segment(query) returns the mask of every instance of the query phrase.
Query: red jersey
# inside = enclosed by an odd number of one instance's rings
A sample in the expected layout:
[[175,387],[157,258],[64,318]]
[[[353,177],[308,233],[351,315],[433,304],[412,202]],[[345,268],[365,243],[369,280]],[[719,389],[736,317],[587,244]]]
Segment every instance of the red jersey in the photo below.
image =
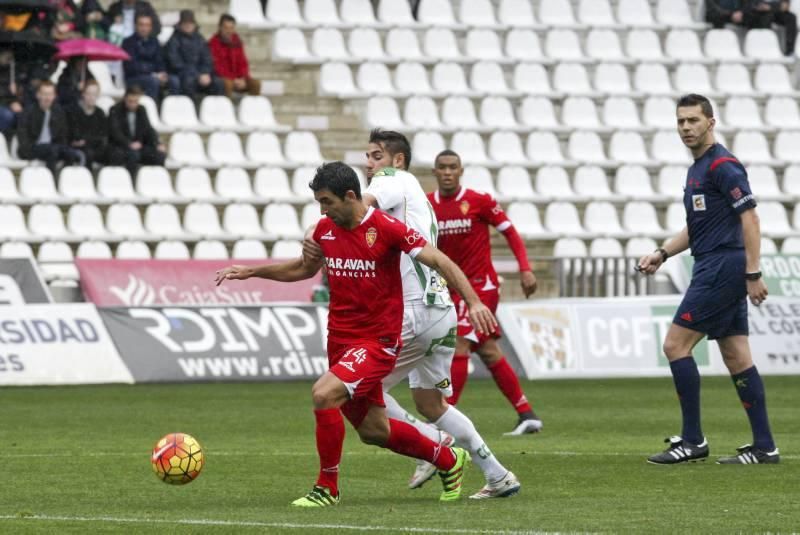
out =
[[455,195],[450,197],[441,196],[438,190],[428,195],[438,221],[438,232],[437,247],[460,267],[476,290],[491,290],[498,288],[498,278],[492,263],[489,224],[495,227],[501,232],[510,227],[511,223],[502,209],[491,195],[461,187]]
[[370,207],[360,225],[353,230],[337,226],[330,218],[324,217],[317,224],[313,238],[321,247],[325,258],[330,294],[328,326],[329,340],[339,343],[349,343],[355,340],[376,340],[383,344],[394,344],[400,340],[404,308],[400,258],[402,252],[415,257],[427,243],[419,233],[385,213]]

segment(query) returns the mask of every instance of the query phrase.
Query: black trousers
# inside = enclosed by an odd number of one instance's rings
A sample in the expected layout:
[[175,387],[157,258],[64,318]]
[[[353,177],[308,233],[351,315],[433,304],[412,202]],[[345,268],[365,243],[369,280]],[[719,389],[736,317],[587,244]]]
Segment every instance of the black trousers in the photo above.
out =
[[49,144],[37,144],[32,147],[29,155],[20,155],[26,158],[42,160],[55,176],[58,164],[61,160],[67,165],[83,163],[84,157],[81,152],[66,145],[47,143]]
[[118,166],[125,166],[133,177],[141,165],[150,165],[163,166],[165,161],[166,155],[155,147],[148,146],[144,146],[139,150],[135,150],[125,147],[113,147],[109,149],[108,160],[109,165]]

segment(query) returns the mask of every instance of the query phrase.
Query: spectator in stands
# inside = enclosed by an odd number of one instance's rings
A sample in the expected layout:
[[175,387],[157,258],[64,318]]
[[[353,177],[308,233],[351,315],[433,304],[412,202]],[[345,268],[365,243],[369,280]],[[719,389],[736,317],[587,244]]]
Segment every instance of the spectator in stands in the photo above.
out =
[[73,105],[77,104],[81,97],[81,93],[87,81],[94,80],[94,77],[88,69],[88,63],[86,57],[71,57],[66,66],[60,75],[56,86],[59,105],[65,110]]
[[166,45],[166,52],[170,81],[170,90],[194,98],[198,92],[210,95],[221,95],[223,91],[221,81],[214,73],[211,56],[207,42],[199,33],[193,12],[189,10],[181,10],[179,22]]
[[85,28],[85,20],[82,13],[73,0],[55,0],[54,5],[54,15],[55,19],[51,31],[52,38],[57,41],[81,37]]
[[79,101],[66,109],[69,126],[69,143],[75,149],[83,153],[86,167],[91,169],[93,163],[101,163],[105,161],[108,139],[108,120],[103,110],[96,105],[100,90],[98,83],[94,80],[88,80],[85,85]]
[[19,96],[19,87],[18,82],[19,76],[15,76],[15,80],[11,78],[11,64],[13,60],[13,54],[10,50],[5,50],[0,53],[0,131],[9,141],[16,126],[18,117],[23,108]]
[[790,9],[790,0],[750,0],[745,4],[744,23],[748,28],[771,28],[772,24],[783,26],[785,31],[784,54],[790,56],[794,54],[796,40],[798,31],[797,28],[797,17]]
[[209,46],[213,61],[215,71],[222,78],[225,96],[232,97],[234,91],[241,93],[245,92],[250,95],[259,95],[261,85],[260,81],[250,76],[249,66],[242,41],[236,32],[236,21],[234,17],[228,14],[223,14],[220,18],[217,32],[209,41]]
[[710,23],[714,28],[721,29],[727,24],[732,24],[741,25],[744,21],[744,14],[742,4],[743,0],[706,0],[706,22]]
[[84,36],[91,38],[106,40],[108,35],[108,28],[106,28],[104,23],[105,19],[105,13],[98,0],[84,0],[81,4],[81,15],[83,16],[85,23],[83,30]]
[[133,176],[141,165],[154,165],[163,166],[166,157],[164,145],[160,141],[156,132],[150,123],[145,108],[139,104],[141,97],[144,93],[139,86],[129,86],[126,91],[124,98],[110,109],[109,118],[110,145],[108,159],[110,165],[124,165]]
[[131,59],[124,62],[124,73],[127,87],[137,86],[142,88],[146,94],[158,103],[160,88],[168,82],[168,78],[162,48],[158,40],[153,33],[153,22],[151,16],[143,14],[136,17],[136,33],[127,38],[123,42],[122,47],[129,55]]
[[17,133],[19,141],[18,153],[22,159],[37,159],[45,161],[48,168],[55,174],[60,161],[70,164],[82,163],[83,155],[68,145],[68,127],[65,112],[55,103],[56,97],[56,92],[54,84],[48,80],[40,82],[37,92],[37,104],[25,109],[20,119]]
[[145,15],[149,17],[152,24],[152,33],[156,38],[161,30],[161,22],[155,10],[150,3],[144,0],[118,0],[110,5],[106,13],[104,21],[104,25],[107,30],[115,23],[121,23],[123,27],[123,36],[128,37],[137,31],[138,17]]

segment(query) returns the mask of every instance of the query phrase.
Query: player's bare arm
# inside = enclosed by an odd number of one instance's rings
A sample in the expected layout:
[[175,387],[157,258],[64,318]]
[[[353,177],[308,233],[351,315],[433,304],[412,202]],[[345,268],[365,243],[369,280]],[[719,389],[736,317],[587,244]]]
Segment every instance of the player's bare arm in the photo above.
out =
[[312,238],[316,228],[316,223],[308,228],[305,234],[302,246],[304,260],[311,264],[324,262],[322,261],[324,256],[320,245]]
[[[767,298],[768,293],[766,285],[763,279],[755,274],[760,274],[760,245],[761,241],[760,224],[760,220],[755,208],[752,208],[741,213],[742,229],[746,254],[747,292],[752,304],[758,306]],[[753,280],[750,279],[754,277],[758,277]]]
[[654,274],[668,258],[680,253],[689,248],[689,240],[688,227],[684,227],[679,233],[665,242],[661,248],[641,258],[638,263],[638,270],[643,273],[650,275]]
[[441,251],[427,244],[415,258],[415,259],[440,273],[457,292],[463,297],[469,308],[471,322],[479,333],[495,333],[497,323],[493,313],[481,301],[461,269]]
[[226,280],[245,280],[251,278],[261,278],[284,282],[293,282],[307,279],[312,277],[322,268],[322,261],[310,262],[302,257],[281,263],[255,266],[233,265],[216,272],[215,282],[217,286]]

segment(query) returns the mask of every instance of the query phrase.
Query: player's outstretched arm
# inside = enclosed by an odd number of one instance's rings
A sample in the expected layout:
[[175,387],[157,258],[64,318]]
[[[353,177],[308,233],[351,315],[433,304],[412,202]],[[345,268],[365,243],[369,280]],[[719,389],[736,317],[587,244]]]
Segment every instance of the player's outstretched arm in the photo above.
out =
[[215,282],[218,287],[224,280],[244,280],[255,277],[273,280],[281,282],[293,282],[310,278],[316,274],[322,267],[322,261],[314,263],[308,261],[302,257],[290,261],[273,264],[252,266],[232,265],[216,272]]
[[[746,255],[746,274],[752,274],[760,273],[760,247],[761,243],[760,220],[755,208],[751,208],[741,213],[742,229]],[[754,280],[747,279],[747,291],[751,301],[754,305],[758,306],[766,299],[768,294],[766,285],[763,279],[760,277]]]
[[451,259],[430,244],[426,244],[424,248],[416,255],[415,259],[440,273],[448,283],[452,287],[463,297],[469,308],[471,322],[479,333],[491,333],[495,332],[497,325],[496,319],[490,310],[482,303],[463,272]]
[[689,240],[688,227],[684,227],[678,234],[666,241],[662,247],[650,254],[642,257],[637,264],[638,271],[649,275],[654,273],[658,270],[668,257],[678,254],[689,248]]

